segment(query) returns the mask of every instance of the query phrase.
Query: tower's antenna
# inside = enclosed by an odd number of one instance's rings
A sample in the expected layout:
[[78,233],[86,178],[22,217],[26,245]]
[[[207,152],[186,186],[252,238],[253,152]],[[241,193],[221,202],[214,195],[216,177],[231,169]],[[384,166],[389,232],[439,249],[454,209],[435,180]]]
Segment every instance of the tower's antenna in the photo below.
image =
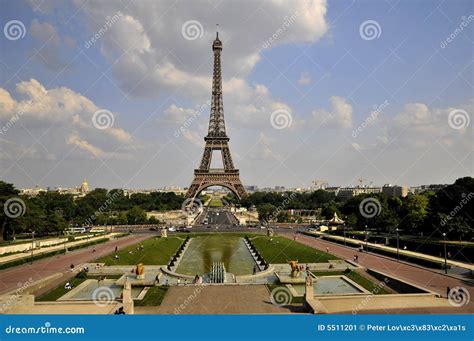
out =
[[218,34],[219,24],[216,24],[216,37],[218,40]]

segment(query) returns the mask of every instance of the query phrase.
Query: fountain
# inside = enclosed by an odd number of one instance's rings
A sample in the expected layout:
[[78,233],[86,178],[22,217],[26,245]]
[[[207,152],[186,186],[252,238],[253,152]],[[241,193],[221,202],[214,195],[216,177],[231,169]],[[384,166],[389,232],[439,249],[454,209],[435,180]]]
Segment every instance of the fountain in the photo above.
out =
[[209,274],[209,279],[211,283],[224,283],[225,281],[226,274],[226,270],[223,262],[213,262],[211,269],[211,271]]

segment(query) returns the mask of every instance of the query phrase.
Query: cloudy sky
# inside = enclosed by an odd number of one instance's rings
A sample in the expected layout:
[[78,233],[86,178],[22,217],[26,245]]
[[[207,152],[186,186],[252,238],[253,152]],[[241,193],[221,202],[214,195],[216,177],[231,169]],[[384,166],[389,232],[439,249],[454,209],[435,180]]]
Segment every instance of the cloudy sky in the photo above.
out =
[[154,188],[164,186],[188,186],[201,157],[208,123],[212,67],[212,45],[217,23],[224,48],[222,53],[225,115],[234,163],[239,168],[244,185],[306,187],[314,180],[324,180],[333,185],[357,185],[359,177],[378,185],[387,183],[411,185],[450,182],[473,173],[473,146],[472,142],[474,10],[470,0],[440,1],[217,1],[85,0],[63,1],[36,0],[0,1],[0,125],[0,179],[22,187],[74,186],[87,177],[91,187]]

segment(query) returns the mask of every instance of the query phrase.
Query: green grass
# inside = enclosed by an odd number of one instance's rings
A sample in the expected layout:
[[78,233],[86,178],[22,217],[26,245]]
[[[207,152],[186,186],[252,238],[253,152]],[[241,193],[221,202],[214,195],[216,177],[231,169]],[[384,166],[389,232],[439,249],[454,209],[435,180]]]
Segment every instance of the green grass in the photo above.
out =
[[155,287],[150,287],[149,289],[142,300],[134,300],[135,306],[156,306],[160,305],[165,296],[167,292],[168,288],[163,286],[153,286]]
[[66,290],[64,287],[67,282],[71,283],[72,287],[75,288],[87,279],[87,276],[81,273],[80,273],[70,280],[66,281],[65,281],[60,284],[55,288],[48,292],[36,298],[36,301],[55,301],[67,293],[70,290]]
[[[83,273],[79,273],[73,278],[69,280],[63,282],[53,289],[36,298],[35,301],[55,301],[70,291],[63,288],[68,281],[74,289],[75,288],[87,279],[96,279],[101,276],[89,276]],[[109,279],[118,279],[123,275],[107,275],[106,278]]]
[[223,205],[222,201],[218,198],[214,198],[210,200],[209,206],[212,207],[222,207]]
[[337,260],[337,257],[321,251],[312,248],[287,238],[276,236],[271,239],[265,236],[258,236],[250,239],[253,244],[268,263],[286,263],[291,260],[298,260],[299,263],[321,263],[328,262],[328,260]]
[[[117,253],[113,253],[107,256],[99,258],[93,261],[93,263],[104,263],[107,265],[134,265],[142,262],[145,265],[164,265],[168,263],[183,241],[183,238],[173,237],[164,238],[154,237],[137,244],[119,250]],[[144,249],[136,250],[139,245],[143,245]],[[115,259],[115,254],[119,255],[119,259]],[[128,252],[130,251],[134,252],[131,254]]]
[[383,287],[380,287],[377,283],[370,280],[365,277],[354,271],[352,271],[344,275],[363,287],[367,290],[374,294],[389,294],[392,292],[390,292]]

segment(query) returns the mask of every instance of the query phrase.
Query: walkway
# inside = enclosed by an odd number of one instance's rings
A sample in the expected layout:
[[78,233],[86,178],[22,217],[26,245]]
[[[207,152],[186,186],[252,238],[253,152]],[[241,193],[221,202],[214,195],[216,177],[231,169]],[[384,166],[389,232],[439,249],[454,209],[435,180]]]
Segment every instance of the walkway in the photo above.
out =
[[[329,253],[344,259],[352,259],[355,253],[359,255],[359,264],[367,268],[381,271],[388,274],[394,275],[405,280],[419,285],[446,297],[446,292],[448,285],[450,288],[459,287],[464,287],[470,292],[471,298],[470,303],[458,309],[459,312],[474,312],[474,287],[473,285],[457,279],[419,267],[399,262],[373,254],[362,253],[348,247],[317,238],[304,235],[298,234],[297,241],[301,243],[322,251],[326,252],[326,248],[329,248]],[[293,239],[293,234],[279,233],[284,237]]]
[[[439,263],[444,263],[444,258],[442,258],[417,252],[401,249],[399,249],[400,255],[407,256],[414,258],[423,259]],[[378,249],[387,251],[393,253],[395,256],[397,253],[397,249],[393,247],[386,246],[384,245],[371,243],[367,243],[369,249]],[[448,265],[456,266],[470,270],[474,270],[474,265],[472,264],[451,260],[447,260]],[[344,241],[344,237],[340,236],[330,235],[324,233],[318,232],[313,232],[319,236],[323,236],[326,238],[335,240]],[[352,244],[365,247],[365,241],[358,240],[354,239],[346,238],[346,242]]]
[[[287,314],[293,312],[287,307],[281,307],[273,305],[270,301],[270,293],[265,285],[249,285],[245,286],[237,285],[194,286],[176,286],[170,288],[160,306],[156,307],[135,307],[135,314]],[[292,307],[292,309],[298,310],[298,308]]]
[[[103,235],[77,241],[70,242],[39,248],[41,249],[33,249],[33,255],[36,256],[42,254],[59,250],[64,250],[65,248],[69,248],[80,245],[106,238],[112,238],[120,233],[112,233]],[[5,256],[0,257],[0,264],[7,263],[15,260],[22,259],[27,259],[31,257],[31,251],[27,252],[21,252]]]
[[[8,268],[4,270],[0,270],[0,294],[5,293],[18,288],[23,283],[28,282],[30,278],[34,281],[36,281],[56,273],[63,273],[66,275],[65,280],[76,274],[69,270],[71,264],[77,265],[88,262],[113,252],[116,246],[120,249],[140,242],[150,237],[151,235],[143,234],[138,235],[132,235],[113,240],[100,244],[69,252],[66,254],[57,255],[33,262],[33,264],[26,264]],[[95,246],[96,252],[91,252]]]

